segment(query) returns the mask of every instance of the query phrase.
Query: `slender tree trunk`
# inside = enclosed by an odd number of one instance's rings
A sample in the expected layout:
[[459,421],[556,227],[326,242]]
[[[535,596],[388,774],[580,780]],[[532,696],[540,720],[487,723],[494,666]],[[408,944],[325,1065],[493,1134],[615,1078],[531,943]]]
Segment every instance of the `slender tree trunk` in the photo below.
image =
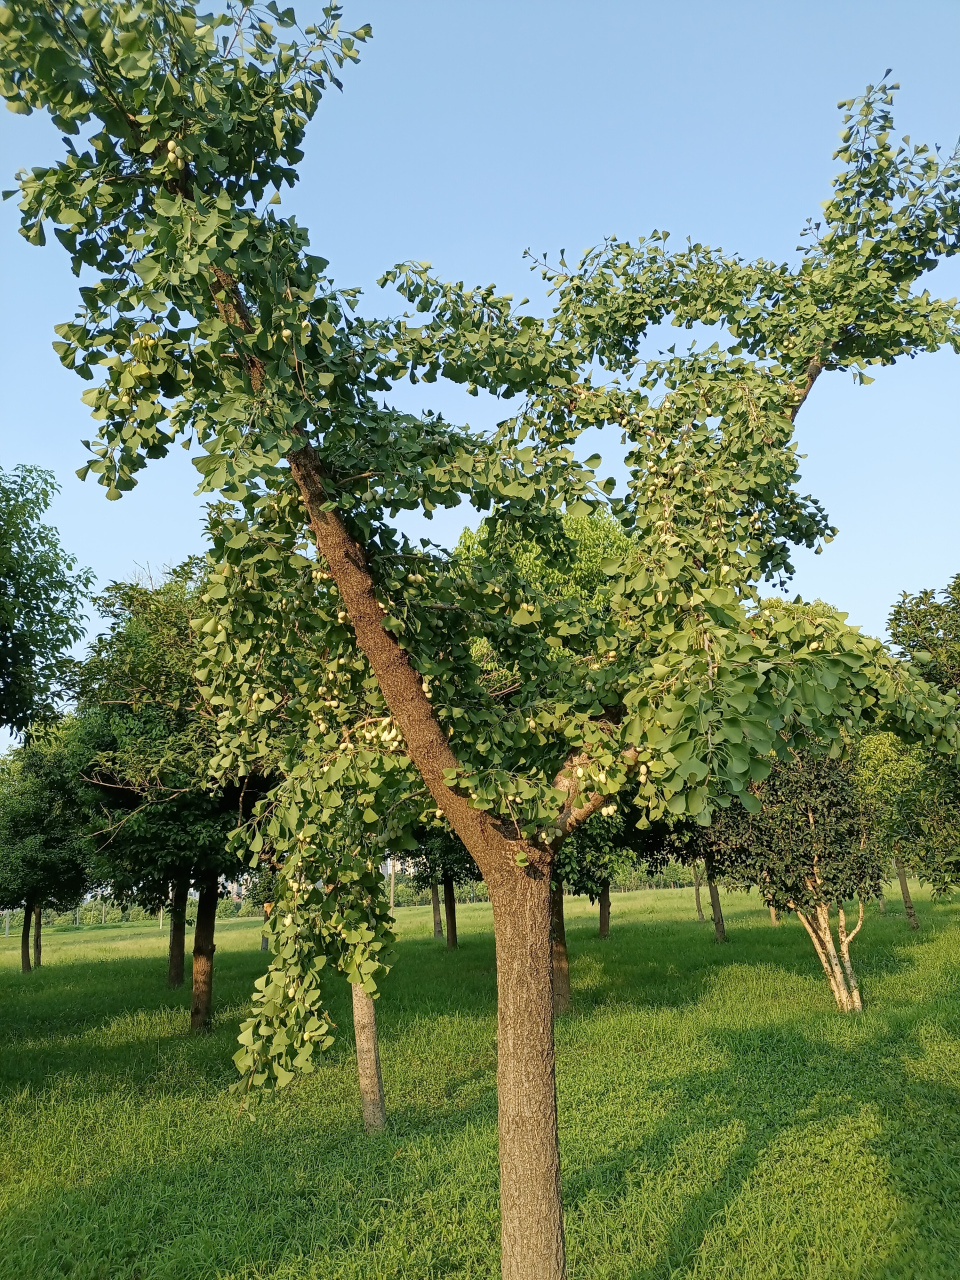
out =
[[390,915],[393,916],[395,907],[395,860],[391,857],[390,862]]
[[41,968],[42,960],[42,908],[37,905],[34,909],[33,965],[35,969]]
[[526,874],[518,868],[516,874],[505,872],[487,879],[494,913],[498,993],[498,1091],[501,1200],[502,1280],[564,1280],[565,1265],[557,1123],[552,996],[551,896],[549,874],[532,870]]
[[881,888],[881,894],[878,900],[879,913],[886,916],[886,907],[884,887],[883,885]]
[[386,1122],[385,1104],[379,1055],[375,1003],[358,982],[351,985],[359,1086],[364,1126],[367,1132],[371,1133],[382,1129]]
[[26,902],[24,909],[24,918],[21,937],[21,966],[23,974],[31,972],[30,949],[30,938],[33,915],[32,903]]
[[845,975],[851,1012],[862,1012],[862,999],[860,993],[858,980],[852,965],[849,952],[850,944],[862,926],[864,918],[864,908],[862,898],[859,902],[858,923],[852,933],[847,933],[845,912],[842,902],[838,902],[838,933],[840,944],[841,959]]
[[725,928],[720,901],[718,887],[713,876],[712,865],[708,859],[705,863],[706,875],[712,911],[715,933],[715,942],[725,944],[726,940]]
[[457,934],[456,907],[455,888],[453,878],[445,875],[443,878],[444,906],[446,920],[447,942],[447,949],[456,949],[458,945]]
[[610,886],[609,881],[604,881],[601,886],[599,901],[599,937],[604,940],[609,937],[611,903],[610,902]]
[[193,962],[193,983],[191,1017],[191,1031],[197,1032],[209,1029],[212,1011],[213,964],[215,951],[214,938],[219,876],[212,872],[204,875],[199,883],[199,895],[194,939]]
[[556,881],[551,890],[551,939],[553,1002],[554,1016],[567,1012],[571,1005],[571,995],[568,954],[565,933],[564,906],[564,893],[562,881]]
[[894,862],[898,877],[902,897],[906,914],[910,923],[910,929],[915,930],[919,929],[919,923],[912,900],[903,863],[898,856]]
[[[266,901],[263,905],[263,921],[265,927],[267,924],[274,904]],[[265,952],[269,951],[269,938],[265,931],[261,935],[260,948],[261,952]]]
[[702,909],[701,894],[701,880],[699,868],[699,860],[695,860],[693,864],[693,871],[695,900],[698,922],[705,922],[705,917]]
[[181,987],[184,982],[185,936],[189,883],[188,877],[172,882],[172,898],[169,919],[168,983],[169,987]]
[[770,924],[775,927],[779,925],[779,917],[776,908],[773,904],[769,904]]
[[431,899],[433,915],[433,930],[435,938],[443,938],[444,934],[440,904],[438,885],[434,882],[431,886]]
[[101,914],[102,918],[100,923],[105,926],[105,912],[106,908],[105,901],[104,899],[101,904],[102,909]]

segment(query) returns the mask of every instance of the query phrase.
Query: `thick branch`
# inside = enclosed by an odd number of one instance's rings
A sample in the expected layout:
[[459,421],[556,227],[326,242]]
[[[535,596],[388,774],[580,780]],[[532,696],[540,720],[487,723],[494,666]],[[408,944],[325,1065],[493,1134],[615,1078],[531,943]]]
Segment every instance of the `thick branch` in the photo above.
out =
[[393,718],[400,729],[409,754],[434,799],[487,878],[499,867],[516,864],[517,853],[524,852],[528,863],[544,871],[549,864],[552,851],[508,838],[495,818],[470,806],[469,801],[444,780],[444,770],[455,770],[459,765],[424,689],[422,679],[395,638],[384,626],[385,615],[359,544],[350,536],[336,510],[326,509],[329,503],[323,468],[312,446],[306,443],[287,459],[302,496],[319,552],[327,562],[355,632],[357,642],[369,662]]

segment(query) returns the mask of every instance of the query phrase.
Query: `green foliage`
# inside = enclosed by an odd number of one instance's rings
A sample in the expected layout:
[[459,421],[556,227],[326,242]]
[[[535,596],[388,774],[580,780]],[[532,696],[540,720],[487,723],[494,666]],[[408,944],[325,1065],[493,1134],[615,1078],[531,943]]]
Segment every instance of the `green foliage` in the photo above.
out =
[[878,733],[865,736],[857,745],[855,779],[871,823],[871,833],[889,862],[894,857],[932,886],[935,894],[944,896],[960,881],[960,780],[955,764],[918,746],[906,746],[892,734]]
[[796,752],[773,765],[766,779],[752,784],[753,812],[736,805],[716,817],[712,826],[700,834],[701,849],[712,859],[714,871],[733,887],[758,887],[764,901],[782,911],[810,912],[821,906],[881,896],[886,867],[867,823],[868,814],[856,784],[854,762],[849,758],[833,758],[810,751]]
[[227,851],[227,839],[240,814],[240,790],[228,776],[220,786],[212,786],[208,765],[217,745],[213,717],[199,691],[194,669],[198,650],[190,621],[204,585],[199,562],[189,561],[170,572],[161,583],[115,583],[95,602],[110,625],[108,631],[95,639],[79,673],[79,715],[74,727],[92,795],[91,827],[96,833],[98,876],[124,901],[134,899],[156,911],[168,899],[171,881],[198,878],[211,869],[225,874],[238,870],[235,855]]
[[643,867],[648,873],[660,869],[667,857],[667,824],[660,822],[638,828],[637,813],[631,811],[631,797],[625,794],[618,804],[611,802],[591,817],[568,837],[560,847],[554,866],[555,878],[562,881],[569,892],[588,895],[591,900],[597,900],[604,886]]
[[925,590],[913,595],[904,592],[891,614],[888,627],[892,642],[922,671],[924,678],[944,691],[957,692],[960,688],[960,575],[956,575],[942,591]]
[[[563,838],[564,770],[583,768],[576,792],[598,809],[625,787],[636,787],[646,821],[690,817],[701,823],[764,777],[770,760],[878,722],[956,754],[955,700],[929,687],[830,610],[762,604],[759,583],[789,577],[792,546],[818,547],[834,533],[819,503],[801,495],[792,421],[822,372],[852,372],[960,342],[957,306],[914,289],[921,276],[960,247],[959,160],[891,141],[891,85],[846,104],[841,174],[796,266],[748,261],[696,244],[671,253],[664,232],[631,244],[609,239],[574,266],[540,264],[555,299],[551,315],[539,319],[494,290],[439,282],[421,262],[386,272],[417,314],[379,323],[356,315],[356,293],[337,291],[297,223],[260,204],[272,186],[295,181],[303,131],[335,73],[369,31],[340,35],[338,8],[300,34],[291,11],[247,5],[203,23],[189,4],[150,0],[134,8],[13,0],[0,14],[2,92],[16,112],[43,106],[68,136],[65,160],[20,176],[22,232],[37,244],[50,221],[78,272],[89,271],[76,321],[59,327],[61,361],[94,383],[84,396],[98,425],[89,471],[117,498],[178,438],[201,447],[202,486],[235,504],[214,514],[214,557],[200,629],[204,688],[224,744],[213,767],[240,775],[273,763],[284,779],[237,838],[284,861],[288,918],[245,1063],[257,1077],[261,1052],[286,1073],[301,1060],[304,1029],[316,1018],[321,947],[356,947],[353,969],[373,989],[386,918],[355,862],[374,864],[369,849],[403,848],[411,825],[438,816],[381,693],[337,586],[315,559],[304,501],[285,462],[309,459],[318,488],[312,514],[335,513],[372,578],[382,621],[415,670],[454,755],[445,786],[516,834],[517,861],[550,860]],[[519,411],[488,434],[394,411],[382,399],[397,379],[443,378],[517,402]],[[577,552],[561,521],[606,507],[623,534],[595,590],[542,595],[543,573],[569,574]],[[455,506],[468,501],[489,516],[469,550],[413,545],[392,526],[398,511]],[[583,431],[612,428],[626,441],[629,482],[623,496],[574,450]],[[648,355],[652,329],[719,326],[716,344]],[[348,895],[350,907],[324,915],[327,891]],[[342,813],[355,811],[361,830],[344,840]],[[535,548],[535,565],[510,551]]]
[[27,743],[0,760],[0,908],[32,907],[53,908],[61,911],[76,906],[89,887],[91,851],[85,831],[85,809],[81,781],[68,734],[58,724],[41,731],[36,729]]
[[456,885],[482,879],[479,869],[462,843],[446,824],[438,820],[434,825],[417,827],[412,834],[417,846],[408,860],[413,864],[413,886],[419,892],[429,890],[432,885],[441,884],[448,876]]
[[76,561],[61,548],[56,530],[40,521],[57,489],[52,474],[35,467],[19,466],[8,472],[0,471],[0,724],[21,734],[32,721],[50,718],[64,693],[67,650],[83,635],[83,605],[92,581],[90,570],[76,570]]

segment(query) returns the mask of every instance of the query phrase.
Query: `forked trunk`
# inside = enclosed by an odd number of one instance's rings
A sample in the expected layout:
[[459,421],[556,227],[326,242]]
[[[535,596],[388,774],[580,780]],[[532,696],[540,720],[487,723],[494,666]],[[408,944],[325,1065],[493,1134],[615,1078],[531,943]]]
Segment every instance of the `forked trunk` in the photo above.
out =
[[693,863],[693,869],[695,900],[698,922],[705,922],[705,917],[702,909],[701,894],[701,880],[699,868],[699,862],[698,860]]
[[842,954],[838,956],[831,929],[828,904],[821,904],[809,911],[797,910],[797,915],[810,937],[829,983],[839,1010],[844,1013],[861,1012],[862,1005],[858,984],[849,956],[849,946],[856,934],[863,925],[862,902],[858,926],[848,935],[841,905],[838,929]]
[[360,983],[351,984],[358,1074],[363,1120],[366,1131],[371,1133],[382,1129],[386,1122],[385,1105],[379,1056],[375,1006],[375,1002],[363,989]]
[[554,882],[551,891],[551,938],[553,1001],[554,1016],[567,1012],[571,1005],[571,993],[569,973],[569,964],[565,933],[563,882],[558,880]]
[[720,943],[726,943],[725,928],[720,901],[718,887],[714,878],[711,860],[705,860],[705,867],[715,931],[715,942]]
[[[266,927],[274,904],[270,902],[264,902],[263,907],[263,923]],[[265,952],[269,951],[269,937],[265,929],[261,934],[260,948],[261,952]]]
[[30,938],[33,915],[33,909],[31,904],[27,902],[24,909],[24,917],[21,938],[21,966],[23,974],[31,972],[30,949]]
[[173,882],[169,922],[168,986],[173,987],[181,987],[184,981],[185,934],[189,883],[187,876]]
[[599,899],[599,937],[606,940],[609,936],[610,916],[610,886],[609,881],[604,881],[601,887]]
[[502,1280],[562,1280],[566,1275],[560,1185],[555,1076],[551,969],[551,894],[548,874],[518,868],[487,879],[494,913],[498,995],[498,1109],[501,1197]]
[[447,944],[447,949],[456,949],[458,945],[457,936],[456,905],[455,888],[453,878],[449,876],[443,876],[444,908],[446,920]]
[[212,1011],[213,964],[215,948],[214,938],[219,878],[216,873],[207,873],[199,882],[199,891],[193,953],[193,982],[191,1016],[191,1031],[198,1032],[209,1029]]
[[42,908],[38,906],[34,908],[33,966],[36,970],[41,967],[42,957]]
[[443,938],[444,932],[441,913],[438,884],[432,882],[431,887],[431,898],[433,917],[433,932],[435,938]]
[[910,928],[914,930],[919,929],[919,923],[912,900],[903,863],[898,856],[893,860],[897,873],[906,914],[910,923]]
[[769,904],[770,924],[775,927],[779,925],[779,917],[776,908],[773,904]]

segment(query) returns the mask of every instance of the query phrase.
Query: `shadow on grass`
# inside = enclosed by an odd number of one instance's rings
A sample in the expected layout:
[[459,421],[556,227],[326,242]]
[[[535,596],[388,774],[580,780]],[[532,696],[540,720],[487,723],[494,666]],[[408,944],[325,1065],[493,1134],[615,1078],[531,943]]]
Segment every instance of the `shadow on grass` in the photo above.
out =
[[[955,1280],[960,1244],[960,1094],[953,1083],[960,1019],[957,970],[939,972],[936,988],[914,1001],[871,999],[869,983],[908,976],[931,958],[952,919],[927,911],[920,935],[908,935],[897,918],[871,920],[857,952],[869,1003],[863,1019],[839,1019],[805,933],[731,918],[731,944],[716,946],[709,925],[621,919],[607,943],[592,937],[592,921],[570,919],[576,1009],[558,1034],[565,1192],[573,1276],[599,1280],[664,1280],[675,1277]],[[38,1132],[56,1106],[64,1118],[50,1140],[64,1171],[0,1218],[0,1274],[160,1280],[211,1276],[363,1280],[367,1277],[492,1277],[497,1273],[493,937],[469,932],[453,954],[431,938],[403,938],[380,1005],[380,1032],[391,1119],[386,1133],[368,1140],[359,1129],[346,984],[332,987],[338,1044],[318,1073],[243,1119],[227,1092],[236,1026],[265,958],[258,951],[218,951],[215,992],[223,1013],[210,1037],[186,1035],[186,990],[172,1004],[161,957],[74,961],[25,977],[3,974],[4,992],[17,988],[18,1027],[9,1040],[1,1088]],[[132,1153],[70,1165],[70,1143],[103,1141],[101,1106],[119,1134],[130,1128]],[[757,976],[761,972],[797,1002],[780,1008]]]

